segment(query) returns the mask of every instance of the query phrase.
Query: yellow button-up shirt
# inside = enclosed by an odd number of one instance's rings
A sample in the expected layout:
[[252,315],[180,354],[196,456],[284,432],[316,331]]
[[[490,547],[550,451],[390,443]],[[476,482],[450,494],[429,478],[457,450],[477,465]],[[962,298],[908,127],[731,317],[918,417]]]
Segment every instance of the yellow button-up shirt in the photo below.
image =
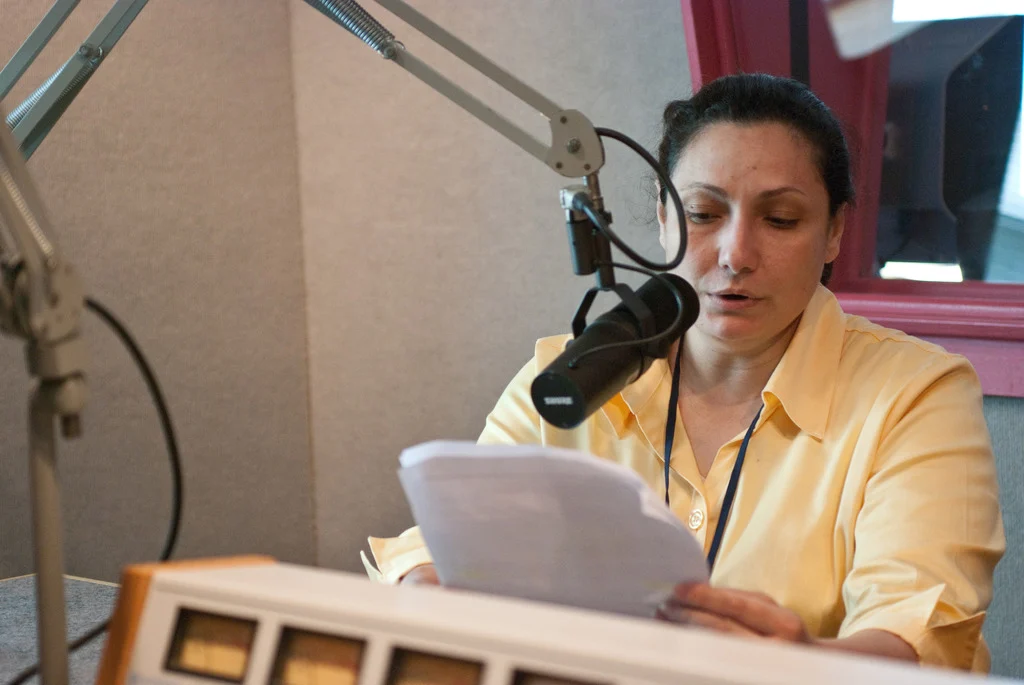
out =
[[[713,585],[763,592],[800,615],[812,637],[844,637],[866,629],[882,629],[898,635],[915,648],[922,662],[986,671],[990,660],[980,632],[991,596],[993,571],[1005,548],[994,460],[982,409],[982,393],[975,371],[963,357],[949,354],[937,346],[843,313],[833,294],[820,286],[809,304],[787,350],[762,393],[764,407],[751,438],[732,510],[711,580]],[[535,376],[565,348],[566,336],[538,340],[535,356],[511,382],[487,420],[480,442],[536,443],[582,450],[633,468],[660,494],[664,492],[663,451],[670,387],[670,367],[662,359],[575,430],[560,430],[542,421],[531,404],[530,386]],[[670,501],[673,511],[709,549],[742,434],[722,445],[706,478],[701,478],[681,420],[671,459]],[[412,568],[431,559],[416,528],[392,539],[369,539],[380,573],[367,564],[368,572],[382,581],[394,582]]]

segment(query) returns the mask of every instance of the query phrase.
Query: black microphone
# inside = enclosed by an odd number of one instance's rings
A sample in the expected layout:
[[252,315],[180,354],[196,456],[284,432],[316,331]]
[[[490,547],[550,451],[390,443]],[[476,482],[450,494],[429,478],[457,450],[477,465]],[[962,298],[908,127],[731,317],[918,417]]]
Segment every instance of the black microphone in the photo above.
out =
[[[645,343],[644,323],[629,305],[622,303],[599,317],[570,342],[564,351],[536,377],[530,390],[535,408],[544,420],[559,428],[574,428],[647,370],[655,359],[666,357],[671,347],[698,318],[699,300],[692,286],[681,278],[672,274],[661,274],[650,279],[637,291],[636,296],[648,308],[654,324],[653,333],[665,336],[651,343]],[[676,295],[666,280],[677,290],[683,304],[681,315]],[[616,346],[600,350],[595,348],[612,344]]]

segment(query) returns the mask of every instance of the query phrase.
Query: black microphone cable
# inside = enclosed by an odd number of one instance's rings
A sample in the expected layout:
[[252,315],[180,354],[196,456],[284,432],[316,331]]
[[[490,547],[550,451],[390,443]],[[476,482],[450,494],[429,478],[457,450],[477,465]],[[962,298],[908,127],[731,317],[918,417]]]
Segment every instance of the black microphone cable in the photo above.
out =
[[[684,211],[681,200],[668,172],[643,146],[624,134],[609,128],[598,127],[594,129],[600,137],[610,138],[621,142],[639,155],[658,175],[662,187],[666,189],[672,200],[678,219],[680,238],[676,254],[670,261],[663,263],[655,262],[647,259],[634,250],[613,231],[609,223],[593,206],[585,194],[578,194],[575,199],[576,209],[585,213],[590,220],[617,247],[630,259],[640,266],[653,271],[668,271],[681,265],[687,246],[687,235]],[[612,265],[621,268],[622,265]]]
[[[167,561],[172,555],[177,543],[181,523],[184,494],[182,466],[175,431],[165,398],[157,378],[141,349],[128,330],[111,311],[94,299],[86,298],[85,305],[112,330],[127,349],[145,381],[146,386],[158,412],[160,424],[164,435],[171,468],[172,482],[172,510],[170,527],[159,560]],[[69,654],[88,643],[106,631],[109,626],[109,618],[69,643],[68,648]],[[21,685],[39,673],[40,664],[36,663],[17,674],[7,685]]]

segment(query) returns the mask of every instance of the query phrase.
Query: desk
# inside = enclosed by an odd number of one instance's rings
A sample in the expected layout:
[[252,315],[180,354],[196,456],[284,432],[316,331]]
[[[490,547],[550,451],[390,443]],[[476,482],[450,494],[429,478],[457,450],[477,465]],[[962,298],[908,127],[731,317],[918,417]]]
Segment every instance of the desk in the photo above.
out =
[[[0,683],[6,683],[23,669],[35,663],[37,658],[35,579],[33,575],[0,580]],[[109,616],[116,602],[118,587],[113,584],[65,576],[65,593],[69,641],[83,634]],[[105,638],[103,634],[71,655],[70,664],[70,685],[93,685]],[[38,685],[39,681],[38,676],[28,681],[29,685]]]

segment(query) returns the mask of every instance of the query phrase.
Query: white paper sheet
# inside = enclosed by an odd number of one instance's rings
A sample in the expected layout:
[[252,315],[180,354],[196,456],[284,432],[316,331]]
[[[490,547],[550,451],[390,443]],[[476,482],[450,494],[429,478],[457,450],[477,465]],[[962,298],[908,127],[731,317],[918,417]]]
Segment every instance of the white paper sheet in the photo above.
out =
[[471,590],[637,616],[651,616],[677,583],[708,580],[706,563],[701,545],[638,475],[624,467],[582,452],[534,445],[479,445],[470,442],[434,441],[410,448],[401,453],[399,477],[443,584]]

